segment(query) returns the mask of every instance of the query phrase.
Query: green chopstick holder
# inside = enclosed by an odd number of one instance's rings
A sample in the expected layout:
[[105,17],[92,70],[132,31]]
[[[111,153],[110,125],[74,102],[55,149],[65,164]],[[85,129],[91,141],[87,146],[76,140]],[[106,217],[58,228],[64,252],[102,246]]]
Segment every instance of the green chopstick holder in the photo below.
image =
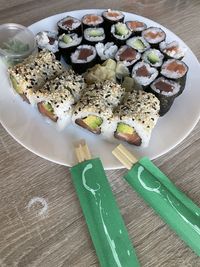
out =
[[72,178],[80,203],[95,249],[101,266],[104,267],[138,267],[139,263],[136,256],[135,251],[130,240],[125,226],[112,192],[100,159],[97,158],[84,161],[71,168],[71,172]]

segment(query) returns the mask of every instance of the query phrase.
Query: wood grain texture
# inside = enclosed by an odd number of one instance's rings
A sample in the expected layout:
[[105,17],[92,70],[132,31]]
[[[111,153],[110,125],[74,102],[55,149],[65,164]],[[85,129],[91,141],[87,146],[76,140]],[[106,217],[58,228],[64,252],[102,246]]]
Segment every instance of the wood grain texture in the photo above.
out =
[[[99,266],[98,262],[71,180],[68,168],[51,163],[31,153],[20,145],[0,126],[0,194],[1,198],[0,211],[0,267],[7,267],[36,267],[80,267]],[[162,24],[182,38],[193,51],[200,61],[200,37],[199,33],[200,25],[200,0],[159,1],[107,0],[68,1],[64,0],[57,1],[53,0],[0,0],[0,23],[13,22],[29,25],[45,17],[58,13],[70,10],[86,8],[115,8],[145,16]],[[130,188],[121,178],[125,170],[107,171],[107,175],[128,229],[130,237],[134,243],[141,265],[145,267],[200,267],[200,260],[154,213]],[[170,177],[173,182],[200,206],[200,126],[199,122],[190,135],[178,146],[168,153],[154,161],[157,166]],[[27,205],[33,197],[42,197],[48,202],[48,213],[44,216],[37,215],[42,206],[36,205],[29,209]]]

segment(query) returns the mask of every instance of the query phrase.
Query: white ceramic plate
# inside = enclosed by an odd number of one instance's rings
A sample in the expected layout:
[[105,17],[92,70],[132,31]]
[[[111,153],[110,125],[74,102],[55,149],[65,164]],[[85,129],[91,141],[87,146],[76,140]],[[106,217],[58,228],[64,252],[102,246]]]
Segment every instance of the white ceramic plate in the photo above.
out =
[[[56,129],[55,125],[46,123],[43,117],[38,112],[25,102],[13,91],[9,82],[5,65],[0,62],[0,79],[1,83],[0,90],[0,120],[3,126],[14,139],[29,150],[38,155],[46,159],[63,165],[70,166],[74,164],[75,160],[73,145],[77,140],[82,139],[86,140],[93,155],[98,156],[102,159],[105,169],[110,169],[121,168],[122,166],[113,156],[111,152],[116,145],[103,140],[100,136],[96,136],[72,125],[68,126],[64,131],[60,132]],[[160,27],[167,33],[167,41],[177,40],[182,45],[188,48],[184,60],[189,67],[189,69],[186,86],[184,93],[176,99],[171,109],[164,117],[160,118],[153,132],[148,148],[142,149],[130,145],[126,145],[130,151],[134,151],[137,156],[141,156],[145,155],[154,159],[167,152],[181,142],[192,130],[198,121],[200,116],[200,104],[199,106],[200,92],[199,88],[200,80],[200,68],[199,63],[195,56],[182,40],[173,33],[161,25],[155,22],[143,17],[129,13],[124,12],[126,21],[134,19],[143,21],[149,26],[155,26]],[[94,13],[101,14],[103,10],[81,10],[77,11],[68,12],[49,17],[35,23],[29,27],[34,33],[45,30],[55,30],[57,21],[66,16],[69,15],[79,18],[88,13]]]

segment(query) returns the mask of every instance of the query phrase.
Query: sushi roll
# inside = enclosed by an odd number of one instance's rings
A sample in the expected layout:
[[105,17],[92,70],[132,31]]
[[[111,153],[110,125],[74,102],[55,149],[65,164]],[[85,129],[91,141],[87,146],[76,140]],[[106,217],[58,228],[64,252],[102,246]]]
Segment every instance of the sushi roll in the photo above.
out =
[[71,53],[75,51],[77,47],[81,44],[82,40],[82,37],[79,37],[76,33],[72,33],[70,34],[63,34],[60,36],[59,37],[59,43],[58,41],[59,50],[62,56],[66,62],[66,63],[70,64],[71,63],[70,58]]
[[31,104],[37,107],[40,113],[44,116],[57,123],[58,129],[62,130],[66,125],[70,122],[72,113],[72,105],[76,103],[79,99],[85,88],[85,83],[83,77],[80,75],[76,75],[72,70],[64,72],[60,75],[56,77],[56,78],[46,82],[40,89],[35,92],[30,93],[28,97]]
[[105,33],[103,28],[86,28],[84,31],[83,35],[84,37],[84,43],[91,45],[95,45],[100,42],[105,42]]
[[29,57],[23,62],[13,67],[8,69],[9,74],[12,85],[15,90],[25,101],[29,103],[29,101],[27,97],[28,91],[34,90],[34,91],[38,89],[44,85],[46,81],[51,79],[55,77],[63,72],[63,68],[60,62],[55,59],[55,55],[51,52],[42,50],[37,55],[33,55]]
[[103,27],[104,20],[102,16],[95,14],[88,14],[84,16],[83,17],[82,19],[83,29],[94,27],[96,28],[97,27]]
[[111,28],[112,25],[118,23],[118,22],[122,22],[124,21],[124,17],[125,17],[123,13],[120,11],[108,9],[109,10],[107,10],[102,13],[102,17],[104,18],[104,26],[106,34],[110,34]]
[[112,42],[108,42],[104,44],[102,43],[97,43],[95,46],[97,53],[98,56],[101,62],[106,60],[110,58],[110,59],[114,59],[116,53],[118,49],[118,47]]
[[39,51],[43,49],[45,49],[55,54],[56,59],[59,60],[60,60],[60,54],[58,46],[58,36],[56,32],[44,31],[37,33],[35,37],[36,39],[36,41]]
[[111,26],[111,35],[112,39],[115,43],[116,45],[120,46],[125,44],[127,39],[130,37],[132,33],[131,32],[128,28],[125,23],[119,22]]
[[132,73],[132,78],[136,80],[137,83],[141,85],[144,90],[146,90],[149,86],[156,78],[158,75],[158,70],[155,68],[151,67],[148,63],[141,61],[137,63],[133,66]]
[[141,55],[138,51],[133,48],[130,47],[126,45],[123,45],[118,51],[115,56],[115,60],[121,62],[127,67],[130,69],[131,69],[136,62],[140,59]]
[[182,48],[177,41],[172,41],[174,42],[167,43],[164,41],[160,43],[160,47],[159,45],[161,51],[164,55],[166,59],[174,59],[172,58],[180,60],[184,57],[186,50],[186,48]]
[[156,79],[150,86],[149,92],[153,93],[159,100],[160,102],[160,108],[159,115],[162,116],[166,114],[168,112],[172,105],[175,99],[179,93],[180,89],[180,84],[172,80],[167,79],[164,77],[160,77]]
[[152,94],[139,90],[134,90],[131,92],[127,93],[123,102],[115,111],[113,116],[107,120],[105,124],[103,129],[104,133],[104,137],[109,140],[119,140],[127,142],[130,144],[143,147],[147,147],[148,146],[152,131],[155,126],[157,121],[159,117],[158,113],[160,108],[159,100]]
[[135,20],[136,21],[127,21],[126,24],[129,29],[133,34],[133,35],[138,36],[140,36],[142,31],[146,29],[147,27],[147,25],[143,22]]
[[164,56],[159,50],[155,49],[148,49],[148,50],[144,52],[142,56],[142,60],[150,64],[152,67],[159,68],[162,66],[163,62]]
[[188,68],[186,64],[182,61],[174,59],[170,59],[166,61],[165,61],[163,65],[162,66],[161,70],[161,74],[165,77],[175,81],[179,82],[181,86],[179,93],[179,95],[182,93],[185,87],[187,72],[188,72]]
[[126,45],[127,45],[135,49],[139,52],[142,53],[150,48],[150,44],[142,37],[138,36],[139,37],[133,37],[129,39],[126,41]]
[[68,34],[72,33],[76,33],[79,36],[83,35],[82,34],[82,24],[80,20],[71,16],[68,16],[58,21],[57,25],[58,27],[58,31],[59,35],[63,34],[64,33]]
[[95,47],[88,45],[80,45],[82,46],[78,46],[74,53],[71,54],[71,59],[72,67],[74,70],[76,72],[80,74],[84,72],[89,68],[90,68],[95,65],[96,61],[96,51]]
[[119,84],[109,81],[105,81],[104,83],[94,84],[87,88],[84,92],[79,102],[76,104],[72,118],[73,123],[95,134],[102,134],[102,128],[107,119],[113,115],[113,111],[115,107],[119,105],[124,94],[125,90]]
[[144,37],[149,44],[150,44],[152,48],[156,48],[159,49],[159,44],[163,41],[165,40],[166,36],[165,32],[160,28],[156,27],[150,27],[148,28],[142,32],[142,37]]

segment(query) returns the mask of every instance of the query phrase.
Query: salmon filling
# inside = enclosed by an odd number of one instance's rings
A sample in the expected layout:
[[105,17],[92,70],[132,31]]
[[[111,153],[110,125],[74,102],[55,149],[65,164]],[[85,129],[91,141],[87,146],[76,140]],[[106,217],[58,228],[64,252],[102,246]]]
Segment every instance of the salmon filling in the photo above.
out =
[[43,102],[39,102],[37,105],[39,111],[42,115],[47,117],[51,119],[51,120],[55,122],[59,119],[58,118],[54,113],[52,106],[48,103]]

